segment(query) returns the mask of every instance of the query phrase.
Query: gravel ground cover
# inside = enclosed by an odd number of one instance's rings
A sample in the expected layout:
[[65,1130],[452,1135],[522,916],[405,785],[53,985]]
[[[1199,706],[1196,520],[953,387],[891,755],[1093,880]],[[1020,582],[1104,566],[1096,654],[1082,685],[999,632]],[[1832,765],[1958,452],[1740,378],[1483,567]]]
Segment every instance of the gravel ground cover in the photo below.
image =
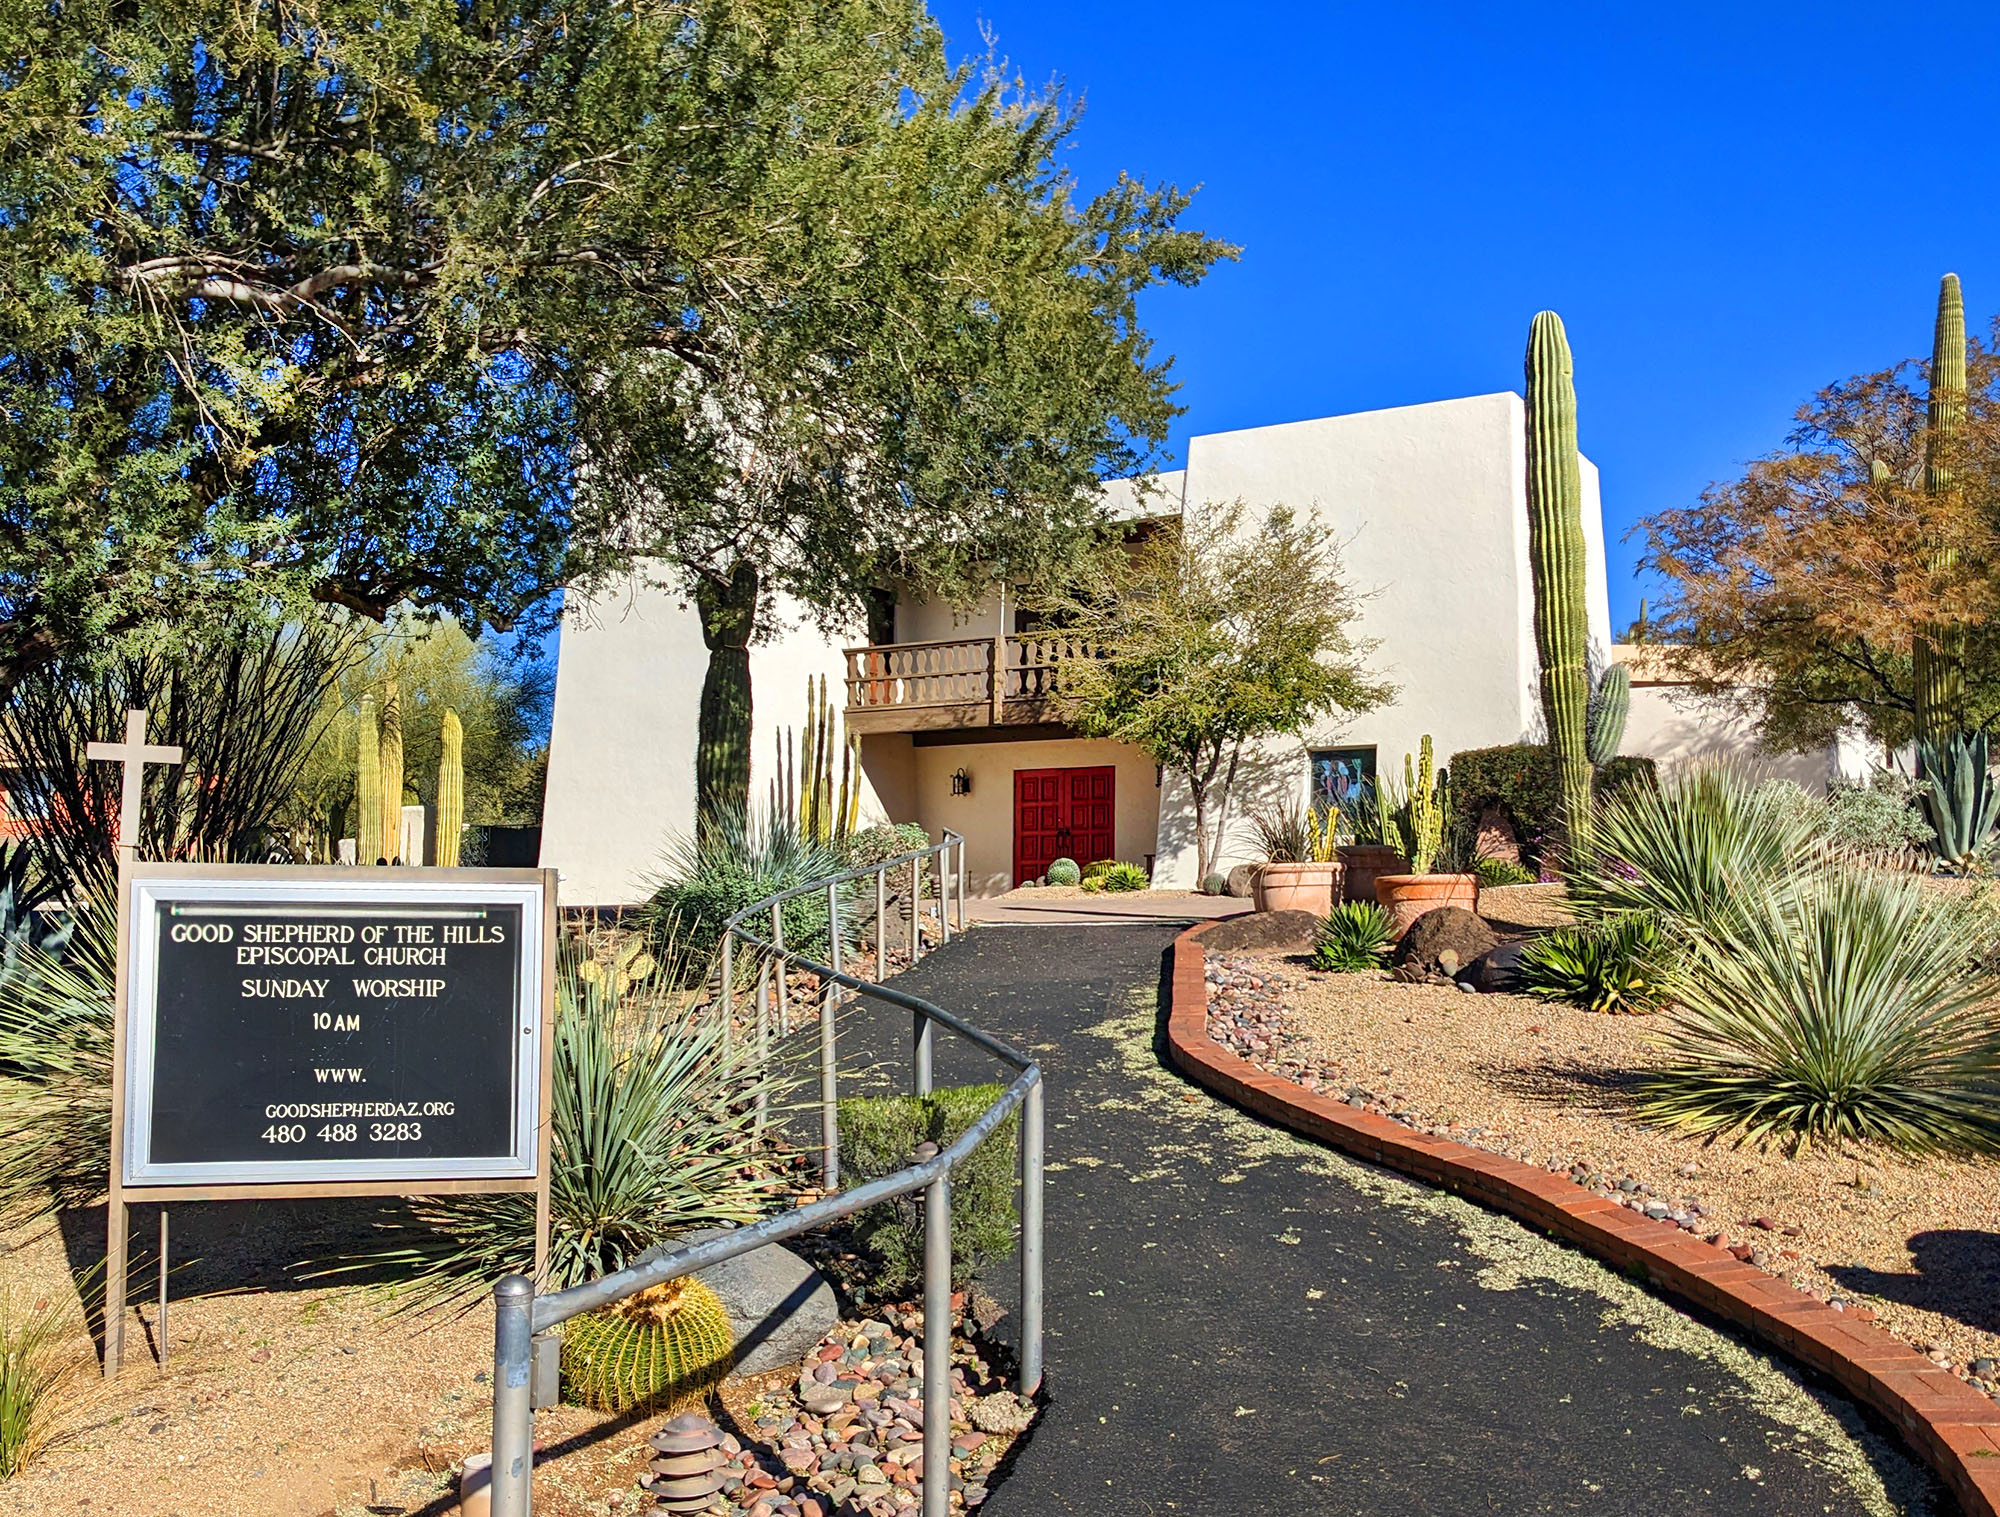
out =
[[1869,1145],[1817,1148],[1796,1158],[1673,1135],[1638,1121],[1632,1105],[1633,1074],[1661,1060],[1654,1018],[1592,1015],[1557,1002],[1394,982],[1383,974],[1324,975],[1295,952],[1213,954],[1208,964],[1209,1030],[1219,1043],[1273,1073],[1421,1130],[1543,1166],[1626,1206],[1671,1220],[1839,1307],[1871,1318],[2000,1400],[2000,1164],[1983,1160],[1909,1160]]

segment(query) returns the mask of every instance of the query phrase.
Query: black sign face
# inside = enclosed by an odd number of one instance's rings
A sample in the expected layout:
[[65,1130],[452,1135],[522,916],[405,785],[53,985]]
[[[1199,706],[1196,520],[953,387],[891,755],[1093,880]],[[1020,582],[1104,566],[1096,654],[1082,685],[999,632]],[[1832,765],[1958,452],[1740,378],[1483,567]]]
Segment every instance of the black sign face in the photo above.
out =
[[129,1136],[130,1179],[154,1182],[519,1174],[525,1129],[532,1120],[538,1020],[540,918],[518,888],[485,900],[360,899],[348,891],[284,892],[285,898],[141,883],[134,904],[135,955]]

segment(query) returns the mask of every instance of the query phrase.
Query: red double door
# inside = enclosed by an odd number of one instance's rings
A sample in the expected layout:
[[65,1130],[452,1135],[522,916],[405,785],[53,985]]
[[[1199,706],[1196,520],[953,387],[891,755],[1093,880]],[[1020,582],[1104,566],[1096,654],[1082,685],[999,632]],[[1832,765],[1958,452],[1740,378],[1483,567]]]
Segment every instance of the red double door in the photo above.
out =
[[1015,770],[1014,884],[1018,886],[1044,875],[1053,859],[1067,857],[1081,864],[1114,857],[1114,767],[1098,767]]

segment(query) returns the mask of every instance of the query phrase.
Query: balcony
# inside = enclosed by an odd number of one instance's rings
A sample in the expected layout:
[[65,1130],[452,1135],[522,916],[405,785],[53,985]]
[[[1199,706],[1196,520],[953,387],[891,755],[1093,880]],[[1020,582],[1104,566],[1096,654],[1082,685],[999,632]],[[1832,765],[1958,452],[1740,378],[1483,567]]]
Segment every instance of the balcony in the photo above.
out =
[[932,642],[869,645],[846,650],[846,728],[857,735],[1042,724],[1058,719],[1054,699],[1063,662],[1095,657],[1093,648],[1077,639],[1060,634],[1034,634]]

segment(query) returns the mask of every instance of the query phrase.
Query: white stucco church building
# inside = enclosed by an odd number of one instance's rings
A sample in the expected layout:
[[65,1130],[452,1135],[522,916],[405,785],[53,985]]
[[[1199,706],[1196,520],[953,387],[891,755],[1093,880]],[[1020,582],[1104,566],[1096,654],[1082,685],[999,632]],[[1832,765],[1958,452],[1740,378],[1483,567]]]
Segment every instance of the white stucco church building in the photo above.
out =
[[[1339,784],[1346,775],[1395,771],[1428,733],[1439,755],[1533,738],[1540,726],[1529,558],[1523,399],[1507,392],[1193,437],[1184,470],[1106,486],[1107,509],[1173,521],[1210,503],[1287,504],[1341,542],[1347,581],[1363,600],[1357,633],[1378,643],[1370,665],[1399,691],[1382,709],[1259,748],[1238,787],[1246,807]],[[1054,721],[1038,673],[1061,648],[1029,626],[998,589],[974,608],[899,603],[893,644],[830,641],[804,621],[753,650],[752,798],[768,793],[776,732],[803,724],[808,680],[824,675],[862,749],[864,816],[964,833],[971,891],[992,895],[1040,874],[1052,856],[1123,859],[1149,867],[1158,887],[1196,886],[1192,810],[1185,788],[1136,747],[1080,737]],[[644,899],[668,849],[693,828],[695,718],[707,657],[694,609],[641,574],[619,590],[572,603],[565,614],[553,715],[541,861],[560,870],[565,904],[604,907]],[[1625,750],[1673,758],[1748,753],[1747,736],[1724,715],[1677,713],[1672,690],[1640,681]],[[1582,462],[1591,640],[1612,655],[1598,470]],[[1823,782],[1825,762],[1771,759],[1759,767]],[[1249,858],[1247,828],[1225,842],[1225,866]]]

